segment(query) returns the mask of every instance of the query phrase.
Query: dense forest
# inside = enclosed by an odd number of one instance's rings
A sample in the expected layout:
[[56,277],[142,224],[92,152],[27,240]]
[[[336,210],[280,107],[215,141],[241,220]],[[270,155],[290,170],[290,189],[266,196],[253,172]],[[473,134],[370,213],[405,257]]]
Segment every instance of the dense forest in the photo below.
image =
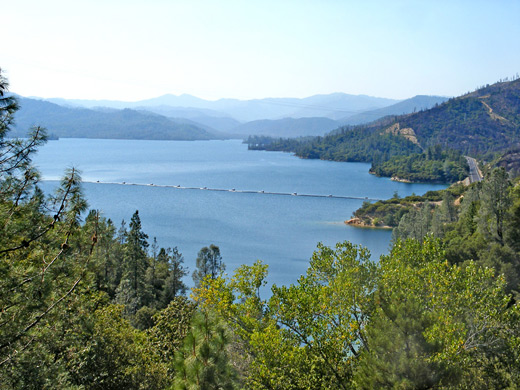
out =
[[293,139],[273,139],[268,137],[254,136],[249,137],[246,141],[250,150],[286,151],[291,152],[302,158],[317,158],[328,160],[354,162],[368,162],[377,157],[385,161],[390,157],[406,155],[413,153],[418,153],[422,151],[420,147],[407,139],[391,133],[380,134],[374,124],[352,128],[343,128],[324,137]]
[[201,248],[192,277],[195,285],[188,297],[183,278],[189,273],[177,248],[162,249],[142,231],[138,212],[118,228],[96,210],[88,211],[77,170],[68,169],[55,195],[47,198],[38,187],[39,176],[30,159],[45,139],[45,130],[35,127],[25,141],[7,138],[17,106],[16,98],[6,96],[7,80],[0,78],[0,355],[0,387],[18,389],[368,389],[380,388],[420,389],[515,389],[520,381],[520,307],[517,303],[520,212],[520,193],[502,169],[491,170],[484,182],[470,187],[459,207],[448,197],[437,206],[420,208],[416,214],[440,220],[435,226],[409,212],[400,220],[392,250],[375,263],[366,249],[345,241],[331,248],[319,244],[311,258],[307,273],[291,286],[271,286],[269,297],[264,297],[268,267],[260,261],[240,267],[227,276],[222,255],[216,246]]
[[520,77],[515,80],[501,82],[486,86],[466,95],[451,99],[445,103],[424,111],[397,119],[402,128],[413,128],[419,143],[425,147],[438,144],[456,149],[470,155],[481,155],[505,150],[520,140]]
[[395,156],[385,161],[377,160],[373,160],[370,172],[380,176],[385,176],[397,178],[400,180],[414,182],[436,182],[451,183],[464,180],[468,176],[469,170],[466,160],[460,151],[449,149],[443,151],[439,144],[434,147],[430,147],[423,153],[416,153],[405,156]]
[[393,235],[394,242],[411,238],[422,243],[426,236],[441,239],[446,253],[446,257],[452,264],[464,264],[471,260],[504,276],[509,291],[514,291],[516,295],[520,288],[520,176],[513,181],[503,167],[489,168],[483,181],[466,186],[459,184],[450,187],[445,190],[428,192],[423,196],[411,196],[401,199],[396,196],[391,199],[372,203],[366,202],[353,215],[369,226],[394,226]]
[[392,132],[381,134],[372,126],[342,129],[324,137],[291,139],[276,139],[259,136],[250,136],[247,140],[249,150],[260,150],[293,152],[301,158],[321,159],[338,161],[357,162],[372,162],[370,172],[380,176],[395,177],[405,181],[420,182],[433,182],[452,183],[464,179],[468,172],[468,165],[461,152],[453,149],[444,149],[439,145],[432,146],[423,151],[417,143]]
[[468,187],[458,197],[454,196],[458,191],[442,191],[442,200],[438,202],[419,201],[401,217],[394,231],[394,239],[413,238],[421,243],[424,236],[432,236],[443,240],[447,258],[451,263],[462,264],[471,260],[491,269],[495,269],[498,274],[504,275],[509,290],[517,292],[520,286],[520,181],[518,177],[513,184],[504,168],[494,168],[487,173],[485,179]]

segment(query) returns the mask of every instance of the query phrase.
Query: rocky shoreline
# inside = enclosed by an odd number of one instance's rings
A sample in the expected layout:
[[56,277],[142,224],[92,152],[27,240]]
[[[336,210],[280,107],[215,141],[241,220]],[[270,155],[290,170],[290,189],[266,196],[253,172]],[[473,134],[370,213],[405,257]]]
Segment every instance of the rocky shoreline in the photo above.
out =
[[374,225],[371,223],[369,224],[359,218],[355,217],[345,221],[343,222],[347,225],[363,228],[384,229],[394,229],[390,226],[384,225]]

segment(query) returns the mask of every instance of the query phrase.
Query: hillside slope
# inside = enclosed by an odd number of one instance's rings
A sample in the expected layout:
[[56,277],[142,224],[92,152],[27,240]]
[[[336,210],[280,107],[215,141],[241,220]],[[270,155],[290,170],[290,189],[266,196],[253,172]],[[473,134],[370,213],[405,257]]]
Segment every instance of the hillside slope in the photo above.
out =
[[500,82],[456,98],[451,99],[430,109],[406,115],[387,117],[367,125],[337,129],[325,136],[311,139],[292,140],[268,139],[264,137],[251,137],[248,141],[250,149],[258,149],[290,151],[303,158],[315,158],[340,161],[357,161],[372,162],[372,173],[413,181],[434,181],[449,182],[458,180],[469,170],[461,154],[472,156],[501,153],[520,142],[520,78],[513,81]]
[[[367,125],[340,128],[323,137],[318,137],[311,140],[273,141],[265,140],[252,146],[256,148],[291,151],[304,158],[317,158],[344,161],[365,161],[386,160],[392,156],[416,153],[438,145],[444,149],[454,149],[473,156],[503,151],[520,142],[520,79],[512,81],[500,82],[459,97],[450,99],[444,103],[429,109],[401,116],[387,117]],[[398,144],[401,149],[395,148]]]
[[317,117],[315,118],[286,118],[278,120],[260,120],[248,122],[239,126],[232,130],[234,134],[242,136],[247,135],[257,135],[277,137],[290,137],[323,135],[328,132],[338,127],[338,123],[331,119],[323,117]]
[[343,125],[357,125],[374,121],[389,115],[400,115],[407,114],[431,108],[448,100],[448,97],[434,96],[418,95],[413,97],[389,106],[370,111],[366,111],[352,116],[345,117],[338,121]]
[[476,155],[504,150],[520,141],[520,79],[508,82],[502,82],[487,86],[476,91],[450,100],[434,108],[414,114],[396,118],[395,123],[402,129],[411,129],[415,135],[420,145],[424,148],[438,144],[446,148],[450,147],[471,155]]
[[158,114],[128,109],[118,110],[94,110],[82,108],[75,108],[60,106],[56,104],[39,100],[19,97],[20,110],[15,115],[16,126],[12,136],[24,136],[29,128],[36,125],[44,127],[54,136],[72,138],[103,138],[126,139],[189,140],[201,140],[221,138],[221,136],[189,123],[179,123]]

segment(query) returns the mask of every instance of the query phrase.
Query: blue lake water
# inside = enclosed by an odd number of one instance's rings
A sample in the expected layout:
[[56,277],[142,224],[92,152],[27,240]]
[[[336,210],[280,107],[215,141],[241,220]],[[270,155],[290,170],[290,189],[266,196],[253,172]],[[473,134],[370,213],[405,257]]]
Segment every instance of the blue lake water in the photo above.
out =
[[[269,283],[286,284],[295,282],[299,275],[305,273],[309,259],[318,242],[330,245],[346,240],[369,247],[374,259],[387,252],[391,235],[390,231],[354,228],[343,223],[364,200],[320,197],[286,196],[256,193],[220,192],[195,189],[182,189],[151,186],[149,184],[307,194],[378,198],[387,199],[397,192],[400,197],[446,187],[442,185],[400,183],[368,174],[369,164],[359,163],[344,163],[316,160],[304,160],[282,152],[249,151],[239,140],[215,141],[170,141],[61,139],[49,142],[40,149],[34,161],[42,173],[44,191],[51,191],[67,167],[79,168],[82,173],[84,192],[91,208],[99,209],[118,226],[123,218],[128,222],[135,210],[139,210],[143,228],[150,238],[156,237],[160,246],[167,247],[177,246],[184,256],[186,266],[193,271],[198,250],[212,243],[219,246],[228,271],[260,259],[269,265]],[[145,184],[141,186],[112,184],[107,183],[121,182]]]

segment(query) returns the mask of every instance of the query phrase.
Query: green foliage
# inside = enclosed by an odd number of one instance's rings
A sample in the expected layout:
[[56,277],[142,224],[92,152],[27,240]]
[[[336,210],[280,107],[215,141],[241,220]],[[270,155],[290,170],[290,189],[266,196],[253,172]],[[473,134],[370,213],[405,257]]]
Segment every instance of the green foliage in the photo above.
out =
[[[368,225],[379,226],[373,222],[376,218],[379,222],[379,225],[383,225],[391,227],[397,227],[404,215],[419,208],[424,203],[442,202],[445,197],[449,196],[451,200],[449,201],[450,205],[445,207],[453,208],[453,197],[460,197],[466,188],[461,184],[456,184],[445,190],[435,191],[430,191],[422,196],[413,195],[403,198],[395,196],[387,200],[377,201],[372,203],[367,201],[363,202],[362,206],[354,212],[354,216],[360,219]],[[452,219],[454,211],[451,209],[449,218]]]
[[47,205],[56,209],[52,218],[42,214],[39,210],[43,203],[41,197],[28,197],[23,201],[13,201],[4,197],[0,206],[0,218],[2,229],[0,244],[0,254],[2,258],[0,269],[0,304],[2,309],[0,316],[0,364],[4,363],[20,352],[28,348],[35,339],[39,328],[47,326],[55,319],[56,308],[65,304],[84,276],[91,259],[91,249],[94,243],[90,242],[90,249],[83,250],[80,229],[78,223],[79,213],[86,207],[79,191],[79,179],[75,171],[71,171],[70,176],[63,179],[57,197]]
[[248,340],[251,334],[265,326],[263,322],[264,317],[264,313],[267,309],[267,305],[266,301],[261,299],[260,294],[261,287],[265,286],[268,266],[257,260],[252,266],[243,265],[236,269],[232,278],[228,281],[221,275],[214,279],[207,276],[203,281],[200,286],[193,289],[193,298],[204,307],[208,307],[222,317],[231,324],[234,333],[244,340]]
[[[82,215],[87,206],[81,191],[81,178],[75,169],[67,170],[54,196],[47,200],[37,185],[39,174],[31,165],[31,157],[36,149],[45,139],[44,131],[37,127],[27,140],[6,139],[17,105],[13,98],[5,96],[7,85],[0,73],[0,362],[0,388],[61,388],[80,389],[97,388],[162,389],[172,383],[173,375],[165,358],[155,347],[157,338],[132,326],[130,320],[138,327],[155,329],[155,318],[162,318],[160,313],[153,315],[186,289],[181,279],[186,273],[182,265],[182,255],[176,250],[161,250],[162,258],[157,264],[148,257],[146,235],[142,232],[138,212],[133,215],[128,232],[124,226],[117,235],[113,223],[92,210],[82,222]],[[110,300],[122,300],[127,306],[109,306]],[[122,312],[131,313],[123,319]]]
[[[155,270],[155,274],[151,282],[154,288],[154,298],[157,303],[164,307],[176,297],[185,294],[187,290],[187,287],[183,281],[183,277],[187,275],[187,271],[183,265],[184,261],[183,256],[176,247],[173,248],[161,249],[157,257],[157,264]],[[151,272],[152,267],[148,268]]]
[[393,237],[398,239],[405,238],[413,238],[421,242],[425,236],[432,230],[433,226],[433,206],[428,202],[424,202],[419,209],[412,209],[400,219],[398,226],[393,230]]
[[447,258],[453,263],[463,263],[470,260],[474,260],[483,266],[493,268],[497,274],[503,274],[506,280],[508,291],[518,291],[520,287],[520,251],[516,240],[518,227],[517,208],[520,195],[518,189],[512,186],[507,174],[503,168],[491,169],[482,182],[473,185],[459,196],[460,206],[455,207],[453,200],[453,191],[445,191],[442,200],[438,205],[434,206],[425,202],[420,202],[421,207],[411,208],[409,212],[401,217],[399,224],[394,230],[394,239],[414,238],[421,242],[426,234],[445,240]]
[[208,247],[203,247],[199,252],[196,261],[196,267],[197,269],[193,272],[192,276],[195,286],[198,287],[203,279],[208,276],[214,280],[219,274],[225,270],[225,265],[222,261],[222,257],[218,246],[212,244]]
[[505,227],[512,201],[511,202],[510,189],[511,183],[509,182],[507,174],[505,170],[501,168],[496,168],[488,174],[483,182],[480,198],[479,221],[481,231],[485,236],[502,244],[504,243],[504,233]]
[[520,252],[520,186],[517,184],[513,189],[511,193],[512,197],[512,204],[509,215],[510,217],[506,230],[505,235],[507,243],[515,252]]
[[132,327],[128,321],[123,318],[123,306],[108,306],[96,311],[94,318],[94,325],[90,333],[87,344],[75,353],[72,362],[74,381],[81,385],[86,389],[163,389],[169,383],[166,368],[155,355],[150,343],[150,339],[142,332]]
[[235,380],[236,375],[229,361],[228,353],[226,348],[230,341],[230,336],[224,324],[220,322],[216,316],[207,310],[195,312],[189,331],[185,337],[183,347],[176,352],[175,367],[175,377],[173,389],[199,389],[204,390],[217,389],[227,390],[236,389]]
[[[448,264],[438,241],[427,239],[422,245],[417,241],[397,242],[389,256],[383,256],[380,261],[380,278],[376,295],[377,309],[367,327],[369,348],[363,351],[356,382],[359,388],[487,388],[500,388],[514,386],[514,382],[504,374],[509,371],[518,377],[519,373],[508,358],[518,354],[512,334],[517,330],[515,322],[520,314],[517,306],[509,308],[509,298],[505,293],[505,281],[501,278],[495,278],[493,270],[479,267],[472,261],[463,267]],[[481,370],[486,370],[489,376],[482,376]]]
[[228,282],[222,278],[212,279],[206,278],[197,295],[204,305],[218,311],[226,319],[241,338],[252,360],[249,370],[248,384],[252,389],[349,388],[355,358],[365,346],[364,330],[373,305],[371,297],[374,291],[376,267],[369,259],[369,254],[367,250],[348,243],[338,244],[335,250],[321,245],[313,256],[307,275],[301,277],[296,285],[272,288],[272,296],[268,302],[261,300],[258,289],[264,282],[267,268],[259,262],[250,267],[242,266]]
[[169,373],[173,374],[173,364],[175,353],[182,345],[183,340],[188,332],[195,309],[195,305],[184,297],[180,296],[173,299],[165,309],[155,314],[153,318],[154,322],[154,326],[148,330],[152,340],[153,348],[160,354],[163,361],[168,362]]
[[390,255],[382,257],[378,265],[371,262],[367,251],[348,243],[338,244],[335,249],[320,245],[312,258],[307,274],[299,279],[297,284],[286,287],[273,286],[271,298],[267,301],[261,300],[258,291],[266,276],[266,268],[259,261],[252,266],[242,266],[230,280],[206,278],[195,294],[203,307],[218,312],[241,339],[249,361],[247,384],[251,389],[410,388],[514,388],[520,376],[520,371],[515,363],[519,356],[519,306],[511,303],[504,278],[496,277],[493,269],[481,267],[473,261],[462,265],[450,265],[439,241],[427,237],[423,243],[416,240],[397,241]]
[[147,289],[145,283],[145,276],[148,265],[147,249],[149,244],[147,243],[148,236],[142,231],[140,218],[137,210],[132,216],[124,246],[123,271],[121,283],[119,287],[118,302],[124,302],[130,313],[135,314],[149,299]]
[[432,182],[451,183],[460,181],[467,177],[469,172],[469,168],[466,160],[459,151],[451,150],[442,151],[438,145],[434,148],[428,148],[427,152],[401,156],[393,157],[386,161],[373,162],[371,172],[379,176],[397,177],[398,179],[414,182]]
[[322,137],[295,139],[272,139],[265,137],[250,137],[247,142],[250,150],[267,150],[290,151],[303,158],[357,162],[369,162],[375,160],[385,160],[393,156],[401,156],[422,151],[418,146],[403,137],[390,134],[381,134],[375,125],[351,128],[345,128]]
[[[285,373],[285,382],[296,387],[313,388],[348,388],[356,358],[367,346],[365,329],[373,309],[373,301],[372,296],[376,288],[377,273],[375,264],[371,262],[369,253],[366,249],[347,243],[337,244],[335,250],[318,244],[318,250],[313,254],[307,274],[298,280],[298,284],[287,287],[272,287],[273,295],[269,303],[269,312],[271,317],[280,327],[279,331],[282,338],[282,348],[294,356],[297,364],[303,370],[297,373]],[[264,381],[268,383],[270,371],[260,365],[259,372],[265,375]],[[269,339],[267,337],[262,345],[266,345]]]
[[93,308],[89,301],[78,299],[80,291],[91,297],[96,296],[82,289],[81,281],[92,281],[92,270],[96,260],[94,252],[98,223],[97,215],[93,215],[88,223],[82,226],[80,214],[87,208],[81,193],[79,173],[74,169],[67,170],[54,197],[47,200],[37,186],[39,174],[31,165],[31,159],[37,147],[45,141],[45,131],[36,127],[26,140],[6,139],[7,134],[11,129],[14,114],[18,107],[15,98],[5,96],[7,82],[0,74],[0,227],[0,344],[0,386],[7,388],[75,388],[71,381],[72,377],[66,363],[66,353],[72,343],[68,333],[73,328],[80,327],[85,318],[75,316],[85,308]]

